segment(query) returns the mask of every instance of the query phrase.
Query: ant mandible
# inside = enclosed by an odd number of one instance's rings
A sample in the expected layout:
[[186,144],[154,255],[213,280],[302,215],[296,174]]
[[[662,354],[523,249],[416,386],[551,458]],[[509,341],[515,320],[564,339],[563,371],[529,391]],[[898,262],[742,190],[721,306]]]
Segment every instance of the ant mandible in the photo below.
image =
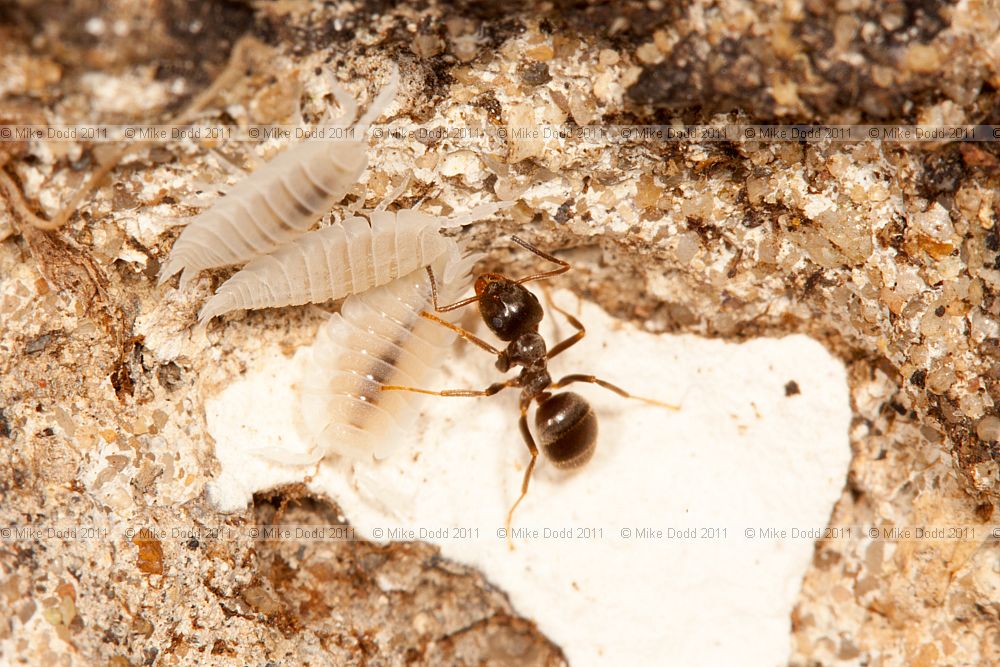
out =
[[514,512],[526,495],[539,451],[528,425],[527,414],[532,402],[537,402],[535,424],[543,453],[557,468],[572,469],[586,464],[594,454],[598,429],[597,419],[589,403],[580,395],[569,391],[558,393],[554,391],[576,382],[594,383],[624,397],[675,410],[680,408],[656,400],[637,396],[592,375],[570,374],[553,383],[546,362],[583,339],[587,331],[580,321],[548,299],[549,305],[567,319],[576,332],[549,350],[538,330],[544,313],[538,299],[524,284],[557,276],[570,270],[571,265],[537,248],[514,235],[513,242],[559,267],[555,269],[514,280],[500,273],[484,273],[477,277],[474,286],[476,295],[445,306],[439,306],[437,287],[433,271],[427,266],[434,308],[437,313],[448,312],[478,302],[480,314],[488,328],[508,346],[500,350],[466,330],[424,310],[420,315],[452,330],[463,338],[497,357],[496,366],[500,373],[521,366],[520,375],[505,381],[495,383],[483,390],[450,390],[436,391],[405,386],[384,385],[382,391],[397,390],[440,396],[480,397],[493,395],[509,387],[521,387],[519,428],[531,455],[523,480],[520,495],[508,512],[506,523],[508,542]]

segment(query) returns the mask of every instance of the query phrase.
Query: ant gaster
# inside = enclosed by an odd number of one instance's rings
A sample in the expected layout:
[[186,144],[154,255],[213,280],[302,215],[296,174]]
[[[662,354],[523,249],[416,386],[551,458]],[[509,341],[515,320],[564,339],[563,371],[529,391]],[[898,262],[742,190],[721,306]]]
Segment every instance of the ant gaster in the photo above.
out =
[[558,468],[568,469],[582,466],[590,460],[595,451],[598,429],[597,419],[589,403],[580,395],[569,391],[558,393],[554,391],[575,382],[594,383],[625,397],[672,409],[678,407],[655,400],[632,395],[620,388],[592,375],[570,374],[553,383],[547,367],[548,361],[581,340],[586,334],[585,327],[579,320],[549,301],[549,305],[567,319],[576,332],[549,350],[538,329],[544,313],[538,299],[523,283],[550,278],[570,270],[571,265],[514,236],[513,241],[534,254],[559,266],[555,269],[514,280],[500,273],[482,273],[475,281],[475,296],[444,306],[438,304],[436,282],[431,268],[427,267],[435,311],[439,313],[451,311],[478,302],[480,314],[487,327],[508,346],[500,350],[466,330],[424,310],[420,315],[453,330],[467,340],[497,357],[496,366],[502,373],[520,365],[521,371],[515,378],[493,384],[483,390],[453,390],[435,391],[404,386],[386,385],[382,390],[402,390],[441,396],[490,396],[510,387],[521,387],[519,427],[531,457],[523,479],[521,493],[509,511],[506,522],[508,541],[513,513],[526,495],[539,451],[528,425],[527,414],[532,402],[537,402],[535,425],[543,454]]

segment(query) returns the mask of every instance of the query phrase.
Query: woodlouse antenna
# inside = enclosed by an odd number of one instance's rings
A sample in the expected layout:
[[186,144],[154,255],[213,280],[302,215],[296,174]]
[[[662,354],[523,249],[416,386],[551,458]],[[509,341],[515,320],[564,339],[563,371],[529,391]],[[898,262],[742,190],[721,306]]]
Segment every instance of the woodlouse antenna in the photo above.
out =
[[381,202],[373,210],[377,212],[385,210],[403,194],[409,186],[413,174],[413,170],[408,170],[400,184],[388,192]]

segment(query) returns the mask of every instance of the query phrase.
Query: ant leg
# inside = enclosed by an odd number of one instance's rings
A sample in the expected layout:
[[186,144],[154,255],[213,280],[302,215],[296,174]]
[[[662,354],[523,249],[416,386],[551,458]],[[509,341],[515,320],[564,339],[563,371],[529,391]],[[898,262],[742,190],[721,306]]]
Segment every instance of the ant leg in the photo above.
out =
[[666,403],[658,400],[634,395],[610,383],[600,379],[592,375],[580,374],[570,374],[549,386],[548,391],[555,390],[575,382],[584,382],[596,384],[611,391],[612,391],[625,398],[637,400],[653,405],[673,410],[681,410],[680,406]]
[[[437,323],[453,331],[461,337],[488,352],[499,357],[501,352],[490,344],[461,327],[446,321],[427,311],[421,311],[420,315],[426,319]],[[439,306],[436,281],[432,269],[429,265],[426,269],[430,282],[432,294],[432,301],[436,312],[446,312],[472,303],[478,300],[478,295],[444,307]]]
[[584,338],[586,334],[586,330],[583,324],[575,317],[554,303],[547,288],[543,288],[543,292],[550,307],[564,316],[577,331],[571,336],[560,342],[547,352],[546,358],[550,359],[561,353],[575,344]]
[[426,319],[433,321],[453,331],[463,338],[490,353],[499,356],[501,352],[494,347],[463,328],[446,321],[426,311],[421,311],[420,315]]
[[518,378],[514,378],[504,382],[495,383],[483,390],[444,390],[440,391],[421,389],[407,386],[391,385],[384,385],[379,389],[382,391],[407,391],[424,394],[431,395],[451,397],[476,397],[491,396],[503,390],[516,384]]
[[531,458],[525,473],[522,484],[521,493],[510,509],[505,523],[507,540],[510,550],[514,550],[514,546],[511,533],[512,520],[513,514],[528,492],[529,484],[538,456],[538,449],[530,432],[527,421],[527,412],[531,401],[522,401],[521,406],[521,414],[519,424],[520,430],[524,440],[530,452]]

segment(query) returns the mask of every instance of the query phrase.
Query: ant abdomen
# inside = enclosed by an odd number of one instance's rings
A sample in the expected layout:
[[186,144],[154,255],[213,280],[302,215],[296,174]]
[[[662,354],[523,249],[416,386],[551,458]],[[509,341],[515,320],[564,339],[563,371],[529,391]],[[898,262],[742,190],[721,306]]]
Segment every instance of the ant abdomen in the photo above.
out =
[[536,411],[535,422],[542,450],[545,455],[556,467],[565,469],[579,467],[587,463],[593,456],[596,446],[598,427],[597,419],[589,403],[581,396],[572,392],[564,392],[552,395],[539,404]]

